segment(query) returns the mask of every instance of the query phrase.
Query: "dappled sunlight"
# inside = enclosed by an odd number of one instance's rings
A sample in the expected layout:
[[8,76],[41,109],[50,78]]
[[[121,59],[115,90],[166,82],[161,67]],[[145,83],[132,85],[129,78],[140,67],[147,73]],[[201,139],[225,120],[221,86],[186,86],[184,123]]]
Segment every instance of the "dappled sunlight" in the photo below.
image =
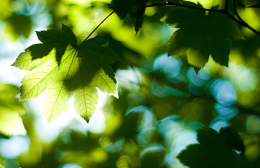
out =
[[181,68],[182,68],[182,64],[179,58],[170,56],[170,57],[165,53],[166,54],[159,55],[154,61],[153,65],[153,69],[154,71],[159,70],[165,73],[166,77],[169,78],[173,78],[180,74]]
[[244,65],[235,63],[235,59],[234,62],[231,62],[229,68],[225,68],[223,72],[223,76],[228,80],[233,83],[237,93],[237,101],[243,105],[247,106],[251,106],[256,103],[255,102],[259,100],[258,94],[259,78],[259,73],[256,69],[252,69],[248,68]]
[[67,163],[69,164],[66,164],[58,167],[61,168],[82,168],[82,167],[76,164],[71,163]]
[[219,103],[225,106],[229,106],[235,104],[236,102],[236,91],[233,85],[229,82],[222,79],[220,79],[213,81],[208,87],[210,88],[210,92]]
[[260,132],[260,117],[255,115],[251,115],[249,116],[248,116],[246,124],[247,130],[249,133],[255,134]]
[[230,125],[226,120],[226,119],[221,117],[217,117],[210,123],[210,127],[219,132],[220,129],[224,127],[226,127]]
[[117,74],[116,77],[118,81],[118,86],[120,87],[124,87],[128,89],[138,90],[140,88],[139,84],[140,86],[140,79],[141,81],[140,74],[137,70],[129,67],[127,70],[119,70],[115,73]]
[[224,106],[218,103],[217,104],[216,102],[215,107],[217,114],[215,115],[225,118],[225,120],[226,120],[233,118],[236,114],[237,116],[238,110],[238,109],[234,107],[230,106]]
[[0,139],[0,155],[6,158],[11,159],[15,158],[24,153],[28,151],[30,143],[29,137],[25,136],[14,136],[9,139]]
[[202,86],[204,85],[210,80],[211,76],[209,72],[205,69],[201,69],[198,73],[197,75],[193,68],[190,68],[187,73],[187,76],[190,82],[195,85],[198,86]]
[[181,163],[176,158],[177,154],[184,149],[185,149],[188,144],[197,143],[195,131],[187,129],[183,126],[182,122],[179,122],[176,117],[171,118],[165,118],[164,120],[160,121],[159,127],[159,131],[165,138],[165,145],[171,149],[166,153],[165,160],[168,165],[174,167],[180,167]]
[[233,1],[207,0],[140,1],[102,0],[58,0],[4,0],[0,5],[0,67],[0,167],[13,168],[21,167],[50,168],[180,168],[188,167],[193,168],[203,167],[222,168],[258,167],[260,159],[260,115],[259,111],[260,97],[259,80],[260,48],[259,44],[260,26],[259,18],[260,10],[252,7],[243,0],[234,5]]
[[226,78],[227,78],[233,83],[240,89],[243,91],[251,91],[255,89],[256,89],[257,85],[258,85],[259,75],[257,71],[246,67],[243,65],[238,65],[234,62],[232,62],[229,64],[229,68],[225,69],[224,74]]

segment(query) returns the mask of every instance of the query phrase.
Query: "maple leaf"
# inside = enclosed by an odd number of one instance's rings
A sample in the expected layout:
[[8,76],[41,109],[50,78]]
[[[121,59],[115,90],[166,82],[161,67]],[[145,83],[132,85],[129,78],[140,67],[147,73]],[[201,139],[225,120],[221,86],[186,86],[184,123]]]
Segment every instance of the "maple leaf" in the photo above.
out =
[[[169,40],[168,51],[168,55],[174,55],[179,56],[187,54],[187,58],[189,63],[194,66],[199,68],[203,67],[208,60],[210,54],[214,60],[221,65],[228,66],[229,54],[230,46],[230,42],[234,40],[245,40],[236,24],[224,14],[215,12],[208,12],[208,14],[202,10],[195,10],[191,9],[174,7],[174,9],[169,13],[165,19],[166,23],[175,28],[181,28],[174,32]],[[186,5],[202,8],[204,7],[199,4],[197,4],[190,2],[185,2]]]
[[207,167],[217,168],[221,167],[226,168],[242,168],[244,163],[242,158],[234,150],[241,151],[243,155],[245,148],[242,142],[238,133],[234,128],[230,127],[224,127],[226,128],[221,128],[219,134],[211,128],[203,128],[198,130],[197,139],[200,144],[195,144],[189,145],[186,149],[179,153],[177,157],[183,164],[192,168],[209,168]]
[[19,92],[19,88],[18,87],[0,82],[0,133],[2,133],[6,135],[24,135],[26,132],[23,125],[22,120],[22,119],[19,114],[21,114],[25,109],[22,103],[15,97],[18,93]]
[[132,18],[135,28],[136,34],[137,34],[139,30],[142,26],[143,22],[143,16],[145,11],[147,0],[112,0],[111,4],[113,5],[113,8],[115,12],[119,17],[121,20],[124,19],[127,15],[129,13],[131,18]]
[[49,122],[58,116],[68,108],[68,101],[71,96],[74,96],[74,107],[75,111],[88,121],[94,112],[98,101],[97,87],[102,91],[112,95],[118,98],[117,89],[117,84],[115,79],[115,75],[112,69],[108,64],[116,62],[120,60],[118,56],[113,51],[106,47],[107,41],[103,39],[99,39],[93,38],[83,42],[78,47],[76,37],[70,29],[66,26],[62,24],[62,32],[55,30],[50,30],[37,32],[38,38],[44,44],[39,44],[33,45],[26,49],[25,52],[21,53],[13,65],[21,69],[29,71],[21,81],[22,85],[20,90],[21,94],[20,100],[27,100],[35,98],[41,94],[44,90],[44,99],[41,110],[48,122]]

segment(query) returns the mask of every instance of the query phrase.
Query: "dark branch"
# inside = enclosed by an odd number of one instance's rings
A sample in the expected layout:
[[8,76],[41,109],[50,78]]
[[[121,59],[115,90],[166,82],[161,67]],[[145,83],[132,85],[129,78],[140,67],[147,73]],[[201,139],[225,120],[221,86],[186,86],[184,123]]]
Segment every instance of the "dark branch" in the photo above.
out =
[[200,10],[209,11],[216,12],[220,12],[220,10],[210,9],[208,9],[196,7],[186,5],[175,3],[169,1],[165,1],[168,3],[166,4],[158,4],[154,3],[150,5],[145,6],[147,7],[151,7],[160,6],[176,6],[188,8],[193,9]]
[[[180,4],[172,2],[166,0],[166,4],[158,4],[154,3],[150,5],[145,6],[148,7],[165,6],[176,6],[193,9],[197,10],[201,10],[215,12],[221,13],[226,15],[231,19],[237,23],[249,29],[255,33],[260,36],[260,32],[259,32],[250,26],[245,22],[243,20],[239,15],[237,12],[236,5],[236,0],[233,0],[234,6],[234,14],[235,14],[237,18],[236,18],[233,16],[228,12],[228,8],[229,0],[226,0],[225,7],[224,9],[218,10],[212,9],[208,9],[196,7]],[[83,42],[87,40],[88,40],[89,37],[102,25],[104,21],[114,13],[114,11],[112,11],[106,18],[102,20],[102,21],[87,37]]]
[[228,12],[228,8],[229,0],[226,0],[225,7],[225,11]]
[[258,35],[260,35],[260,32],[257,31],[246,23],[240,16],[237,11],[236,0],[233,0],[234,8],[234,13],[237,17],[240,22],[241,25],[249,29]]
[[226,0],[225,7],[225,9],[218,10],[212,9],[207,9],[203,8],[195,7],[190,6],[176,3],[168,1],[165,1],[168,3],[164,4],[158,4],[154,3],[150,5],[145,6],[147,7],[164,6],[176,6],[188,8],[197,10],[201,10],[215,12],[222,13],[226,15],[234,21],[239,24],[249,29],[255,33],[260,36],[260,32],[257,31],[246,23],[247,22],[244,22],[237,12],[236,7],[236,0],[233,0],[234,4],[234,12],[237,17],[237,19],[228,12],[228,8],[229,0]]

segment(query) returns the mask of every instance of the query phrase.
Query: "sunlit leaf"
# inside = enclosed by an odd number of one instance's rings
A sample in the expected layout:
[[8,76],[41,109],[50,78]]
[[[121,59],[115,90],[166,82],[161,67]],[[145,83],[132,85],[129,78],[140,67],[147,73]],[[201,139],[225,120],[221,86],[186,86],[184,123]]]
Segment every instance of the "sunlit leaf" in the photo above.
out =
[[[178,56],[182,55],[187,54],[187,58],[189,63],[194,66],[199,68],[203,67],[208,60],[210,55],[211,55],[213,59],[221,65],[228,66],[229,55],[230,47],[230,42],[234,40],[240,40],[244,39],[239,29],[235,23],[227,16],[223,14],[214,12],[206,12],[202,10],[197,10],[182,8],[175,7],[167,16],[165,20],[166,23],[175,28],[181,28],[173,33],[169,41],[168,52],[169,55],[174,55]],[[191,2],[187,2],[184,4],[200,8],[204,8],[199,4],[197,5]]]
[[117,86],[112,68],[108,65],[119,60],[117,56],[113,51],[106,47],[107,41],[102,39],[92,39],[85,41],[77,47],[76,42],[76,37],[67,26],[63,25],[62,28],[63,32],[52,30],[37,32],[38,38],[44,43],[33,45],[26,49],[25,53],[21,53],[13,65],[21,69],[27,70],[29,71],[22,80],[21,93],[20,100],[27,100],[35,98],[41,94],[44,90],[44,100],[42,103],[42,112],[48,122],[52,120],[68,108],[68,104],[67,104],[69,97],[74,96],[74,107],[77,112],[88,121],[95,109],[98,101],[97,87],[102,91],[117,97]]
[[19,114],[25,110],[22,103],[15,97],[18,94],[19,90],[16,86],[11,85],[0,82],[0,133],[2,133],[6,135],[12,135],[25,134],[26,132],[23,125],[22,120]]

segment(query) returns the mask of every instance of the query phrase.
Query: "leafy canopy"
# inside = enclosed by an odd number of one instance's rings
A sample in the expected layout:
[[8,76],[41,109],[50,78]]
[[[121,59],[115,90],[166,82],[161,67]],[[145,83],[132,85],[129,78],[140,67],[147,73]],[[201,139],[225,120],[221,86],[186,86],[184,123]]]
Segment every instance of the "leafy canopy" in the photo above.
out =
[[[165,22],[175,28],[180,28],[175,32],[174,32],[169,40],[168,51],[168,55],[173,55],[180,56],[186,54],[189,64],[198,68],[202,68],[206,63],[211,55],[214,60],[221,65],[228,66],[229,55],[230,49],[230,42],[234,40],[243,40],[244,38],[236,24],[229,18],[221,13],[211,12],[207,12],[203,10],[197,10],[185,8],[173,7],[173,10],[166,15]],[[193,7],[200,8],[204,7],[198,3],[198,4],[190,2],[185,2],[186,5]]]
[[74,96],[74,100],[73,104],[76,112],[78,113],[88,121],[95,110],[98,99],[97,87],[102,91],[112,95],[118,98],[117,89],[117,85],[113,71],[109,64],[119,61],[119,58],[113,51],[106,47],[107,41],[102,39],[93,38],[83,42],[77,46],[77,41],[76,37],[70,29],[66,26],[62,24],[62,31],[50,30],[37,32],[37,36],[42,43],[33,45],[26,49],[25,52],[21,53],[13,65],[21,69],[29,71],[22,80],[21,93],[20,100],[27,100],[35,98],[41,94],[44,90],[44,100],[41,109],[43,114],[47,120],[49,122],[58,116],[68,108],[68,101],[70,97]]

